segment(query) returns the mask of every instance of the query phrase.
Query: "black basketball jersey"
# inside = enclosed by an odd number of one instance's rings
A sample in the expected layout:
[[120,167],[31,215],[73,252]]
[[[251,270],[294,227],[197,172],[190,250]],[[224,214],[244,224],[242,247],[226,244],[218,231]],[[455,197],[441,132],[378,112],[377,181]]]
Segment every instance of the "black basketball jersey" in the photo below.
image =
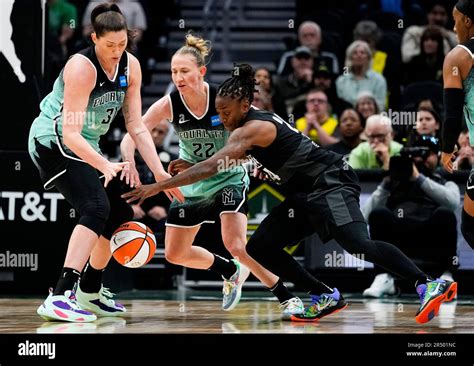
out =
[[207,104],[205,112],[202,116],[196,116],[188,107],[182,95],[177,91],[172,92],[169,96],[172,114],[170,121],[179,137],[180,157],[185,160],[196,163],[207,159],[224,146],[228,138],[229,133],[224,127],[215,108],[215,100],[217,91],[215,87],[205,83],[208,89],[207,98]]
[[[98,60],[95,50],[95,46],[89,46],[71,57],[84,57],[92,64],[96,71],[96,82],[94,88],[90,93],[88,103],[84,115],[83,128],[81,134],[97,152],[99,149],[99,140],[102,135],[106,134],[109,129],[111,123],[121,108],[125,97],[129,82],[129,54],[125,51],[122,55],[113,78],[109,79]],[[64,151],[68,149],[62,143],[62,130],[63,126],[62,115],[62,111],[64,100],[64,67],[55,82],[51,93],[46,96],[40,104],[41,114],[35,121],[32,127],[31,135],[41,140],[42,145],[49,146],[51,142],[56,143],[58,138]]]
[[276,114],[261,110],[250,108],[249,112],[244,120],[244,123],[251,120],[259,120],[274,124],[277,129],[277,134],[275,140],[266,148],[255,146],[251,148],[247,153],[251,161],[259,168],[263,169],[269,178],[275,182],[284,185],[285,190],[291,192],[311,192],[314,183],[320,174],[333,164],[342,159],[342,156],[333,152],[323,149],[313,141],[286,122]]

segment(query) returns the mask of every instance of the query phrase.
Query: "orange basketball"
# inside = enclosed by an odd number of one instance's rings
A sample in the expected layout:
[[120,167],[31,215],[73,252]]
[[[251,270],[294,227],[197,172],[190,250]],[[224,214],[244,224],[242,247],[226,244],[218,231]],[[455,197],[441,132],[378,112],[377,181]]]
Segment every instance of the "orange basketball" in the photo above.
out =
[[121,225],[113,234],[110,241],[110,246],[112,254],[116,261],[126,267],[133,268],[141,267],[150,261],[154,254],[156,249],[156,240],[152,231],[145,224],[135,221],[130,221]]

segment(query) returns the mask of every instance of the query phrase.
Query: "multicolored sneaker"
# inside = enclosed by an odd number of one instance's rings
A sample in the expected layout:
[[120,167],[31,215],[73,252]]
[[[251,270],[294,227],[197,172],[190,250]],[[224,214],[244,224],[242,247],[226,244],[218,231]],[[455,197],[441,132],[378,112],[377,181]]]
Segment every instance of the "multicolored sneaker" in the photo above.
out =
[[304,313],[304,305],[301,299],[297,297],[294,297],[280,304],[280,308],[282,309],[281,319],[284,320],[291,320],[291,316],[294,315],[299,315]]
[[45,301],[38,307],[37,314],[47,321],[56,321],[81,322],[92,322],[97,319],[96,315],[88,311],[84,310],[81,306],[77,304],[75,294],[74,292],[69,290],[65,291],[63,295],[53,295],[53,291],[51,287],[49,290],[49,295]]
[[417,286],[416,290],[420,298],[421,304],[415,318],[418,323],[426,323],[438,315],[439,309],[441,303],[451,301],[457,295],[457,282],[443,280],[438,278],[438,279]]
[[249,269],[243,265],[235,259],[230,259],[233,261],[237,268],[236,272],[232,275],[230,279],[228,280],[224,278],[223,291],[223,298],[222,309],[225,311],[229,311],[235,308],[239,302],[241,297],[241,292],[242,286],[248,277],[250,273]]
[[126,312],[126,308],[122,305],[116,302],[112,299],[114,294],[109,291],[109,289],[102,286],[98,293],[87,293],[83,292],[80,288],[80,283],[79,283],[76,294],[77,299],[77,303],[83,308],[93,312],[94,313],[99,316],[108,317],[119,316]]
[[339,311],[349,306],[342,296],[336,288],[334,288],[332,293],[324,293],[320,295],[311,295],[312,302],[309,306],[305,308],[303,314],[296,314],[291,316],[291,320],[299,322],[307,322],[316,321],[326,316]]

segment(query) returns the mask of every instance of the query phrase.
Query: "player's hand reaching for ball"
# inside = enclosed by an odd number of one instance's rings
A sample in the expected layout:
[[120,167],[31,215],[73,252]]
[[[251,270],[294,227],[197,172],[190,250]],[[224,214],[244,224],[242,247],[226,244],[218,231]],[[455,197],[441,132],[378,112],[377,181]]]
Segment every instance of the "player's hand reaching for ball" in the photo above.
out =
[[[180,189],[178,188],[173,188],[171,189],[163,191],[172,202],[175,197],[179,202],[183,203],[184,201],[184,197]],[[162,173],[156,174],[155,175],[155,180],[158,182],[171,178],[171,175],[163,171]]]
[[118,172],[120,172],[123,168],[129,164],[128,162],[123,162],[115,163],[107,161],[105,161],[105,162],[100,168],[99,166],[99,171],[104,174],[103,175],[105,180],[104,183],[104,187],[107,187],[108,183],[115,177],[116,177]]
[[141,205],[145,199],[152,196],[157,194],[162,191],[160,183],[153,183],[155,184],[142,185],[133,190],[122,195],[121,197],[125,199],[127,203],[131,203],[135,201],[139,200],[137,204]]
[[137,172],[136,166],[134,162],[129,162],[129,164],[125,166],[122,170],[120,178],[123,182],[124,177],[125,179],[125,183],[128,185],[132,188],[140,186],[141,184],[138,171]]
[[175,175],[187,169],[192,166],[193,166],[193,164],[182,159],[178,159],[171,161],[169,165],[168,166],[168,173],[174,176]]

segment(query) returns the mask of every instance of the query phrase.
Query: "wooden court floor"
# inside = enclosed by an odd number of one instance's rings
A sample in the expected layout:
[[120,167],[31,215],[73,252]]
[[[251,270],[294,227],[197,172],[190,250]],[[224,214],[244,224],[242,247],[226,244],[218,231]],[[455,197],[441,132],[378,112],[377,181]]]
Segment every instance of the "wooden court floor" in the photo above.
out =
[[294,333],[366,333],[474,333],[474,301],[461,299],[441,306],[439,316],[429,323],[422,325],[416,323],[414,317],[418,307],[416,298],[401,298],[386,300],[367,300],[360,298],[347,298],[350,305],[344,310],[313,323],[296,323],[280,320],[280,313],[277,302],[270,299],[258,298],[243,298],[237,308],[230,312],[221,311],[219,298],[217,293],[213,296],[197,296],[171,300],[157,299],[137,299],[131,298],[120,301],[127,307],[128,312],[122,318],[100,318],[93,323],[82,323],[44,322],[36,313],[36,309],[42,300],[38,299],[0,298],[0,334],[11,333],[97,333],[101,334],[120,333],[172,333],[176,334],[183,333],[273,333],[277,334]]

